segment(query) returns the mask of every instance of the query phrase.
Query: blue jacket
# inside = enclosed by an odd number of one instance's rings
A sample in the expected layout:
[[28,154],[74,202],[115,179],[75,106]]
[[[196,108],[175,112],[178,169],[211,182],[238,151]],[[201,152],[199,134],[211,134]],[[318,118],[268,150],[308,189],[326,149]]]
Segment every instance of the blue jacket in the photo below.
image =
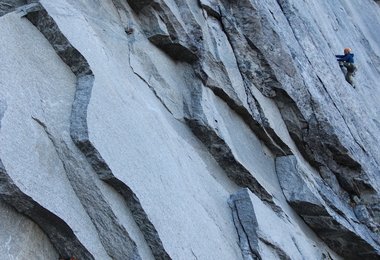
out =
[[337,61],[343,61],[351,63],[354,63],[354,54],[352,53],[347,53],[349,54],[341,55],[334,55],[338,58]]

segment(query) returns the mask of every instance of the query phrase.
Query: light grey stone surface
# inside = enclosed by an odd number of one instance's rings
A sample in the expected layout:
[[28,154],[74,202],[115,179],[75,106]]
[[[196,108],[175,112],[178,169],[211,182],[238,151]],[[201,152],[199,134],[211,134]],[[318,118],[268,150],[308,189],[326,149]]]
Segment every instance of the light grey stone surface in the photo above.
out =
[[58,259],[58,254],[51,243],[49,239],[38,226],[29,219],[19,213],[14,209],[0,201],[0,212],[1,216],[0,229],[1,230],[0,237],[0,254],[3,259]]
[[242,249],[244,259],[328,259],[327,256],[336,258],[336,255],[330,255],[328,248],[323,245],[320,241],[311,240],[306,238],[303,233],[291,219],[282,217],[273,212],[270,207],[266,206],[261,200],[247,189],[241,189],[230,196],[229,204],[233,213],[235,226],[239,235],[239,242]]
[[[346,0],[333,1],[255,0],[228,1],[222,0],[159,0],[155,1],[115,0],[40,0],[41,4],[21,6],[35,1],[0,1],[0,66],[0,200],[12,206],[22,220],[26,217],[39,226],[56,250],[40,252],[91,259],[330,259],[353,258],[374,259],[379,258],[380,199],[379,105],[379,76],[380,8],[373,0],[365,0],[356,3]],[[358,67],[355,90],[346,83],[334,57],[345,47],[352,47]],[[19,241],[6,244],[14,248],[20,247]],[[40,245],[29,243],[34,251]]]

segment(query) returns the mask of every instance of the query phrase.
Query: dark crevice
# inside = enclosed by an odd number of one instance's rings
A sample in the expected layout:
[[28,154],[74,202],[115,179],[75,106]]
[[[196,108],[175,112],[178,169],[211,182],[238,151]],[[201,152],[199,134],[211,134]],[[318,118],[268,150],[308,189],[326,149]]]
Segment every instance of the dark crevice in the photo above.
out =
[[[264,244],[268,246],[274,251],[275,251],[278,257],[278,259],[283,260],[291,260],[292,258],[283,250],[277,245],[274,244],[269,241],[268,240],[261,237],[259,237],[259,240],[263,242]],[[298,248],[297,248],[300,255],[303,255],[302,252],[300,252]],[[294,245],[296,246],[297,245],[295,241],[293,240]]]
[[[233,111],[239,115],[242,119],[257,136],[261,140],[266,144],[271,151],[271,152],[277,156],[280,155],[288,155],[292,154],[290,149],[278,136],[269,126],[269,124],[265,125],[261,124],[253,118],[249,111],[242,105],[237,104],[237,102],[226,93],[223,89],[208,82],[208,76],[206,72],[201,68],[196,69],[198,77],[201,79],[204,85],[212,90],[214,94],[223,100]],[[262,113],[260,113],[261,120],[266,119]],[[260,105],[256,102],[256,108],[261,109]]]
[[[222,13],[221,19],[219,20],[223,30],[235,55],[237,62],[239,71],[243,78],[245,83],[250,82],[246,85],[253,85],[266,97],[272,98],[272,97],[276,96],[276,89],[280,87],[279,83],[275,76],[273,71],[269,64],[265,59],[262,53],[249,38],[240,34],[233,24],[230,17],[226,14]],[[239,52],[238,48],[241,47],[241,42],[245,42],[249,48],[249,52],[243,54]],[[237,43],[233,38],[233,33],[242,36]],[[256,69],[252,68],[250,63],[256,64],[260,69]],[[246,59],[249,59],[249,62],[246,62]]]
[[66,222],[52,212],[42,206],[32,198],[21,191],[8,174],[1,160],[0,161],[0,199],[12,207],[20,213],[28,217],[38,225],[45,233],[61,257],[76,257],[79,259],[95,259],[93,255],[86,249],[77,237],[74,232]]
[[[94,76],[86,59],[82,56],[78,50],[74,48],[66,38],[60,31],[56,23],[41,6],[41,11],[28,13],[27,17],[41,32],[46,37],[62,60],[66,63],[77,77],[77,86],[73,103],[70,121],[70,135],[75,144],[84,155],[101,180],[105,181],[121,194],[131,208],[132,215],[143,234],[146,241],[151,249],[154,256],[158,259],[170,259],[164,248],[157,232],[142,207],[137,197],[126,184],[116,178],[100,154],[89,140],[87,122],[87,110],[91,95],[94,80]],[[139,259],[136,249],[130,256],[124,256],[130,259]],[[133,241],[132,247],[136,247]]]
[[258,233],[257,235],[258,223],[256,217],[255,211],[251,200],[249,194],[248,190],[244,189],[240,189],[237,193],[231,195],[228,201],[229,207],[231,208],[234,226],[235,226],[239,239],[239,245],[241,249],[243,258],[245,260],[261,260],[260,250],[258,240]]
[[161,37],[158,41],[157,38],[150,37],[149,40],[159,48],[166,53],[172,58],[175,60],[186,62],[192,64],[198,60],[198,59],[197,55],[186,47],[182,43],[178,42],[174,42],[164,43],[161,39]]
[[[268,124],[261,124],[252,118],[252,116],[246,108],[238,105],[221,89],[216,87],[211,87],[214,93],[226,102],[236,113],[240,115],[245,122],[251,129],[269,148],[276,156],[283,155],[288,155],[292,154],[290,149],[275,132]],[[256,107],[259,111],[261,119],[264,123],[267,120],[258,101],[256,99],[252,93],[251,89],[246,84],[245,74],[242,70],[238,63],[238,69],[241,75],[244,80],[244,86],[247,97],[251,97],[254,99]],[[224,33],[228,41],[236,56],[233,43],[232,44],[231,35],[227,31],[224,24],[222,19],[219,19],[219,22]],[[248,105],[249,104],[249,100],[247,100]]]
[[[362,144],[359,143],[356,139],[345,118],[333,99],[330,94],[326,87],[321,78],[317,75],[317,77],[323,88],[324,88],[325,92],[329,97],[329,98],[336,109],[345,123],[346,126],[349,131],[352,138],[355,142],[362,150],[364,154],[368,155],[367,151],[365,149]],[[357,162],[355,163],[360,165],[360,163]],[[353,160],[351,156],[350,155],[352,161]],[[341,163],[344,165],[345,165],[345,163]],[[339,164],[339,161],[338,162]],[[361,169],[361,166],[360,167]]]
[[[280,84],[277,78],[275,73],[272,68],[265,56],[262,52],[251,39],[246,36],[244,36],[245,39],[247,43],[251,50],[252,51],[254,52],[256,57],[261,71],[260,72],[256,72],[258,75],[257,80],[259,79],[260,81],[258,85],[260,90],[264,96],[269,97],[275,97],[276,95],[276,89],[281,88]],[[261,86],[265,86],[265,89],[261,88]]]
[[222,168],[223,168],[229,178],[241,187],[247,187],[263,201],[271,207],[276,213],[280,214],[282,213],[282,209],[274,203],[272,196],[241,163],[236,160],[231,150],[222,138],[217,135],[214,130],[200,122],[199,120],[186,118],[185,120],[193,132],[205,145],[211,154]]
[[[261,260],[261,258],[259,254],[257,249],[253,248],[253,247],[250,242],[248,238],[248,243],[251,253],[252,251],[253,257],[254,259]],[[245,225],[241,225],[241,227],[243,231],[243,232],[247,238],[249,237],[245,227]],[[239,222],[239,223],[243,223],[238,211],[236,207],[237,214],[236,215]]]
[[311,152],[309,145],[305,140],[309,133],[310,129],[310,125],[301,112],[295,102],[288,94],[285,90],[281,89],[277,89],[277,94],[275,98],[275,101],[280,111],[288,131],[292,139],[295,143],[297,147],[306,160],[310,162],[314,167],[318,167],[322,165],[322,163],[314,159]]
[[131,8],[137,13],[139,13],[142,9],[151,5],[154,1],[155,0],[126,0]]
[[231,200],[229,200],[228,203],[231,209],[232,213],[233,222],[238,235],[239,242],[239,246],[242,252],[243,259],[245,260],[250,258],[251,256],[251,251],[246,249],[247,243],[250,248],[247,236],[248,235],[244,232],[243,232],[241,223],[238,218],[237,214],[237,209],[235,203]]
[[134,192],[124,183],[116,178],[112,178],[102,179],[114,188],[118,192],[122,195],[132,213],[133,217],[143,234],[145,239],[150,247],[155,258],[159,260],[165,260],[172,259],[166,251],[163,245],[158,233],[153,224],[144,210],[138,198]]
[[208,15],[217,19],[220,19],[221,17],[220,9],[218,3],[215,3],[214,7],[212,4],[210,5],[202,3],[202,0],[198,0],[198,3],[199,7],[206,11],[206,12]]
[[132,69],[134,74],[140,78],[149,88],[160,102],[170,114],[173,114],[170,109],[169,109],[165,103],[157,93],[154,87],[146,81],[143,77],[133,70],[133,67],[131,66]]
[[1,122],[6,112],[8,104],[7,106],[7,104],[6,100],[4,100],[0,99],[0,130],[1,128]]
[[[98,189],[89,172],[87,172],[81,165],[80,159],[73,153],[65,142],[57,140],[49,130],[45,123],[36,118],[32,117],[43,129],[53,145],[71,184],[74,190],[85,209],[91,219],[99,234],[99,238],[107,253],[114,259],[122,259],[126,256],[129,256],[129,259],[140,259],[135,242],[131,240],[127,230],[119,222],[117,218],[99,189]],[[78,169],[82,169],[79,173]]]
[[[188,6],[183,6],[181,16],[188,22],[193,22],[190,33],[186,30],[171,9],[164,1],[159,3],[152,1],[147,1],[151,4],[144,5],[144,8],[140,8],[138,13],[144,33],[148,40],[176,61],[192,64],[197,61],[201,55],[201,46],[203,38],[201,27],[196,21],[189,10]],[[140,3],[140,1],[127,0],[130,2]]]
[[273,153],[277,156],[284,155],[289,155],[293,154],[293,153],[287,144],[284,142],[282,140],[277,134],[273,128],[271,127],[269,122],[260,104],[256,98],[252,93],[250,89],[249,88],[249,92],[254,102],[254,104],[257,109],[259,113],[263,128],[263,129],[268,137],[269,137],[271,141],[282,153]]
[[[304,169],[299,164],[295,156],[288,156],[286,157],[278,157],[276,160],[276,169],[283,192],[289,204],[304,220],[324,242],[336,252],[347,259],[358,259],[361,254],[368,254],[368,258],[363,259],[377,259],[380,252],[380,243],[373,238],[374,234],[366,227],[360,224],[348,205],[338,199],[332,190],[325,186],[321,180],[316,179],[315,187],[312,189],[308,187],[307,181],[303,176],[307,175]],[[301,189],[294,189],[294,187],[305,187]]]

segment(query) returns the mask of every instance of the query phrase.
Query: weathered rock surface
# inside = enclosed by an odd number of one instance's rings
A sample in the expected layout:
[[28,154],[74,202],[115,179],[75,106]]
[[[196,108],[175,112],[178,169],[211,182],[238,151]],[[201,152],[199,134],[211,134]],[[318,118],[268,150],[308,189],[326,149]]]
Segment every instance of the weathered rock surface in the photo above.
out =
[[[355,209],[340,199],[323,181],[319,176],[314,176],[299,164],[294,156],[287,156],[276,158],[276,167],[280,183],[285,196],[292,207],[305,221],[329,246],[333,248],[346,259],[357,259],[361,258],[372,259],[376,259],[380,253],[380,240],[376,233],[365,226],[374,222],[370,215],[365,213],[365,217],[361,214],[355,214]],[[360,217],[364,221],[359,221]]]
[[14,209],[3,203],[0,203],[0,213],[2,217],[0,224],[1,233],[0,236],[0,255],[5,259],[57,259],[58,255],[47,236],[34,222],[22,215],[16,212]]
[[239,242],[242,249],[243,259],[328,259],[330,256],[328,250],[323,244],[319,244],[300,235],[300,231],[295,223],[290,218],[282,218],[276,214],[268,207],[256,196],[247,189],[241,189],[230,197],[229,204],[233,213],[233,217],[236,228],[239,235]]
[[[0,0],[0,184],[0,217],[5,220],[0,226],[0,254],[7,259],[74,257],[88,259],[380,259],[380,107],[378,103],[380,96],[380,6],[373,0],[353,1],[237,0],[108,0],[14,1]],[[355,77],[355,90],[346,82],[335,59],[344,47],[352,47],[359,70]],[[25,243],[29,250],[17,250]]]

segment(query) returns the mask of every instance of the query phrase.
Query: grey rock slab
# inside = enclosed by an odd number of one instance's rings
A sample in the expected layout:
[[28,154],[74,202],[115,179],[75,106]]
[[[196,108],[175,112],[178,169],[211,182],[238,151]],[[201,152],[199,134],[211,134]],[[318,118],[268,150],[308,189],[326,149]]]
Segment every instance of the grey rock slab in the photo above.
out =
[[[46,23],[52,24],[56,30],[57,38],[52,35],[51,30],[47,31],[41,30],[47,39],[54,39],[49,41],[55,48],[62,59],[69,65],[71,69],[77,76],[76,92],[74,98],[70,120],[70,134],[74,142],[86,157],[88,161],[101,179],[111,186],[124,197],[126,203],[130,209],[135,220],[141,230],[155,257],[161,259],[171,259],[165,250],[157,232],[144,211],[137,197],[129,187],[114,176],[108,166],[89,140],[87,126],[87,108],[91,95],[92,88],[94,83],[94,76],[85,58],[71,45],[60,31],[52,18],[46,14],[46,12],[42,12],[36,16],[27,15],[32,20],[38,28]],[[101,195],[93,194],[91,199],[87,196],[84,200],[84,205],[87,206],[87,210],[99,232],[101,240],[109,255],[114,258],[121,259],[125,257],[132,259],[140,259],[134,241],[132,241],[124,228],[117,223],[113,225],[105,222],[117,222],[114,215],[101,214],[99,210],[94,210],[88,202],[98,197],[98,207],[108,208],[105,202],[101,200]],[[82,178],[81,182],[88,184],[92,182],[89,179],[85,180]],[[69,164],[65,167],[72,171],[74,167]],[[72,157],[70,161],[75,162]],[[108,209],[103,212],[110,212]]]
[[[286,218],[281,217],[277,214],[269,207],[264,204],[258,197],[245,188],[231,195],[229,202],[233,215],[235,224],[239,235],[239,239],[244,259],[308,259],[310,258],[323,259],[323,255],[327,255],[331,253],[330,249],[324,246],[320,241],[316,241],[305,239],[304,235],[294,222]],[[332,253],[335,260],[340,258]]]
[[[87,112],[87,119],[89,138],[112,172],[122,183],[126,183],[137,196],[143,208],[160,236],[164,247],[172,258],[191,258],[194,254],[201,257],[209,254],[210,247],[219,249],[213,252],[214,257],[237,258],[240,253],[235,243],[236,237],[230,237],[226,234],[234,234],[234,229],[226,201],[228,194],[216,181],[195,149],[190,147],[185,149],[187,143],[181,135],[191,136],[190,132],[182,123],[175,121],[145,82],[133,72],[128,63],[129,54],[126,35],[122,27],[111,24],[99,24],[82,20],[76,23],[74,32],[71,20],[54,12],[54,6],[50,6],[52,15],[72,44],[76,46],[87,59],[95,76],[95,80]],[[97,31],[96,35],[89,36],[94,42],[82,37],[72,37],[90,29]],[[101,29],[109,25],[116,33],[111,37]],[[205,233],[209,237],[205,240],[200,239]],[[92,48],[88,48],[89,42],[93,42]],[[179,241],[178,237],[188,238]],[[107,103],[107,109],[103,108]]]
[[[244,122],[232,109],[211,91],[207,89],[202,89],[202,97],[200,102],[201,110],[204,118],[198,118],[199,122],[205,122],[206,127],[208,126],[225,144],[225,148],[222,146],[219,147],[216,142],[210,141],[208,145],[212,146],[215,145],[215,155],[223,158],[223,149],[229,150],[230,156],[245,168],[249,175],[256,179],[266,189],[268,194],[275,194],[279,187],[276,174],[275,175],[274,160],[271,154],[265,152],[261,142],[252,132],[248,126]],[[227,167],[231,166],[230,170],[233,170],[233,164],[228,164],[232,162],[225,157],[221,162],[225,164],[227,172],[229,171]],[[207,132],[203,138],[207,138]],[[236,173],[239,173],[238,166]],[[218,154],[218,149],[220,149],[220,153]],[[243,181],[240,185],[244,185]]]
[[32,221],[23,215],[19,213],[13,208],[2,202],[0,202],[0,213],[1,217],[0,228],[1,232],[0,237],[0,255],[6,259],[58,259],[58,254],[45,233]]
[[[175,60],[184,62],[193,63],[199,60],[202,52],[201,48],[202,42],[202,33],[201,26],[196,16],[200,14],[199,9],[193,13],[194,7],[197,7],[196,2],[175,1],[162,1],[145,9],[140,16],[141,22],[139,21],[143,26],[145,34],[149,40]],[[161,34],[167,30],[168,34]]]
[[[21,191],[16,185],[8,174],[2,162],[0,160],[0,199],[15,208],[17,211],[33,220],[46,234],[49,238],[51,242],[58,252],[60,256],[67,257],[73,256],[85,259],[94,259],[93,255],[87,250],[79,240],[72,229],[68,226],[66,222],[52,212],[42,206],[32,198]],[[18,246],[17,241],[14,241],[15,246]],[[10,241],[8,243],[9,246]]]
[[[307,159],[317,162],[325,161],[328,166],[339,172],[344,171],[344,166],[339,170],[339,164],[349,166],[356,171],[360,171],[357,160],[360,156],[353,157],[353,153],[350,153],[356,143],[355,131],[346,116],[341,114],[339,105],[326,101],[332,98],[330,93],[325,88],[330,84],[320,80],[323,76],[316,75],[317,70],[308,65],[310,60],[309,53],[316,53],[312,58],[317,59],[317,50],[308,51],[307,47],[314,43],[323,39],[319,30],[315,28],[315,23],[303,20],[294,14],[300,9],[292,8],[288,1],[274,1],[260,2],[241,1],[237,3],[225,5],[232,8],[225,10],[236,10],[237,29],[229,30],[231,38],[240,33],[239,28],[247,41],[248,48],[242,48],[252,53],[257,53],[260,63],[264,62],[261,67],[268,68],[268,74],[282,84],[275,87],[278,93],[276,98],[282,104],[281,95],[286,93],[277,90],[282,87],[290,98],[285,102],[285,106],[294,106],[298,116],[292,119],[291,111],[282,111],[290,131],[297,144]],[[322,149],[331,149],[333,160],[323,157],[321,153],[317,156],[301,146],[303,139],[318,143],[309,145],[316,147],[321,146]],[[254,19],[249,23],[245,23],[249,18],[245,12],[238,12],[244,9],[260,14],[261,20]],[[372,178],[376,178],[373,173],[376,164],[372,158],[368,157],[369,163],[365,163],[369,167],[367,174]],[[356,154],[361,154],[365,157],[361,150],[363,146],[359,143],[356,147]],[[302,130],[307,126],[303,123],[309,124],[309,132]],[[234,20],[229,21],[225,18],[225,24],[233,24]],[[281,26],[279,21],[284,20],[284,13],[287,17]],[[253,23],[257,23],[257,27],[249,27]],[[296,100],[293,104],[288,102],[292,99]],[[322,134],[325,142],[320,142]],[[292,61],[291,55],[298,58]],[[307,65],[302,67],[296,62]],[[316,68],[317,64],[322,60],[316,60]],[[293,27],[285,26],[290,23]],[[305,34],[311,36],[304,38]],[[338,165],[333,165],[334,160]],[[281,31],[277,28],[285,28]],[[337,149],[330,148],[335,146]],[[288,44],[293,41],[292,45]]]
[[[44,115],[52,122],[56,122],[55,127],[60,129],[64,124],[62,119],[69,118],[71,103],[66,101],[73,98],[75,87],[75,77],[36,28],[25,19],[20,19],[19,15],[9,14],[1,19],[1,34],[4,41],[17,43],[2,49],[2,69],[1,76],[2,80],[1,95],[7,102],[7,109],[4,114],[1,126],[1,144],[0,156],[9,177],[25,196],[30,197],[40,205],[42,209],[60,217],[71,229],[76,231],[75,235],[93,254],[107,259],[107,255],[97,237],[97,233],[71,186],[61,161],[57,154],[54,146],[42,126],[31,117],[44,119]],[[15,57],[12,53],[18,53],[21,55]],[[19,77],[20,73],[29,77]],[[16,92],[20,94],[11,95]]]
[[[183,118],[188,109],[186,106],[191,99],[191,83],[195,76],[188,73],[190,65],[183,63],[178,64],[166,56],[150,42],[146,40],[142,33],[136,32],[129,41],[130,51],[131,51],[129,59],[130,65],[134,73],[144,81],[152,90],[165,107],[172,113],[174,117],[179,119]],[[187,81],[181,82],[186,75],[190,79]],[[146,49],[150,49],[150,53],[146,53]]]
[[[29,13],[27,16],[44,35],[49,41],[62,59],[70,68],[77,77],[76,91],[72,107],[72,111],[70,119],[70,134],[74,142],[87,158],[89,162],[102,179],[113,187],[127,199],[127,203],[136,217],[136,221],[139,226],[143,227],[150,224],[148,220],[141,224],[141,218],[146,219],[145,213],[139,204],[138,199],[134,199],[135,195],[130,191],[128,187],[109,174],[109,169],[100,156],[89,142],[88,138],[87,123],[86,117],[87,107],[91,94],[92,86],[94,82],[94,76],[85,58],[75,49],[61,32],[54,20],[49,16],[45,10],[40,10],[42,11]],[[96,184],[86,175],[81,176],[73,174],[83,163],[74,159],[75,156],[70,155],[70,150],[65,144],[61,147],[56,149],[59,155],[78,195],[97,229],[101,240],[107,252],[112,258],[121,259],[127,257],[131,259],[140,259],[135,243],[131,240],[127,231],[118,222],[99,191],[90,186]],[[142,228],[143,233],[147,236],[147,242],[158,240],[158,244],[151,245],[153,253],[157,258],[169,259],[158,238],[152,238],[146,234],[145,229]],[[150,233],[156,232],[151,224],[148,229]],[[85,194],[80,190],[87,186],[88,191]],[[96,201],[96,210],[92,205]],[[57,143],[52,136],[52,142]],[[89,170],[83,169],[86,174]],[[48,128],[44,126],[45,129],[48,133]],[[139,219],[137,215],[143,215]],[[50,31],[45,29],[50,27]]]
[[258,237],[257,231],[258,229],[258,225],[255,213],[253,206],[251,202],[247,197],[248,191],[243,189],[235,194],[231,195],[231,196],[228,202],[231,209],[232,209],[234,221],[239,235],[240,246],[242,250],[244,260],[245,259],[261,259],[259,252]]
[[[254,79],[256,75],[252,75],[246,64],[256,63],[278,83],[271,81],[267,89],[276,88],[276,94],[273,99],[277,101],[291,136],[304,157],[316,168],[327,167],[332,171],[324,177],[331,181],[336,176],[339,186],[334,189],[363,196],[369,192],[378,202],[378,183],[378,147],[372,145],[377,138],[378,128],[371,119],[360,122],[364,118],[374,118],[373,110],[376,104],[367,109],[361,98],[336,77],[335,73],[329,73],[337,67],[332,46],[338,44],[337,35],[346,34],[342,38],[351,43],[347,36],[348,30],[355,31],[362,37],[368,34],[359,18],[356,22],[360,25],[355,27],[347,18],[353,13],[352,6],[346,1],[341,1],[340,9],[330,2],[320,3],[314,8],[308,8],[308,3],[293,1],[240,1],[236,3],[224,3],[226,8],[222,10],[222,19],[237,56],[242,73]],[[335,33],[325,22],[318,22],[321,15],[329,14],[326,20],[337,20],[340,25],[336,24]],[[361,45],[355,48],[372,52],[374,48],[368,41],[356,39]],[[364,69],[369,74],[368,83],[377,72],[373,68]],[[263,84],[255,80],[257,87],[265,94],[265,89],[261,89]],[[370,63],[376,64],[377,57],[368,57]],[[377,17],[378,9],[373,9],[373,17]],[[373,204],[367,201],[367,206],[370,212]],[[370,91],[373,97],[377,97],[377,91]],[[246,53],[250,53],[254,57],[246,58]],[[367,1],[368,6],[374,6],[372,2]],[[347,27],[342,26],[343,22],[349,24]],[[364,87],[368,81],[362,80]],[[313,10],[308,16],[308,10]],[[250,13],[258,14],[252,17]],[[368,35],[372,40],[374,35]],[[373,81],[370,85],[377,85]]]
[[216,0],[199,0],[200,3],[203,9],[211,16],[213,16],[217,18],[220,18],[221,14],[219,8],[219,2]]
[[[373,253],[377,243],[380,214],[379,203],[379,137],[378,76],[379,8],[375,1],[365,0],[355,3],[347,1],[244,0],[240,1],[210,0],[188,1],[183,0],[139,1],[42,0],[41,2],[55,22],[40,19],[36,4],[25,6],[0,18],[4,54],[1,63],[3,70],[0,74],[0,157],[4,164],[8,185],[12,180],[21,195],[15,199],[16,210],[22,196],[64,221],[93,256],[104,260],[109,256],[116,258],[128,251],[129,237],[135,241],[142,258],[219,258],[236,259],[253,257],[250,246],[259,248],[262,259],[340,258],[328,251],[315,249],[324,246],[289,207],[284,197],[327,244],[340,253],[357,245],[359,251]],[[358,84],[355,90],[346,83],[333,55],[348,46],[353,48],[359,69],[355,79]],[[226,201],[229,195],[237,190],[238,186],[250,188],[256,195],[246,191],[244,205],[236,205],[232,217]],[[275,164],[276,156],[294,154],[302,165],[291,163],[279,166],[297,173],[277,177]],[[0,1],[0,12],[12,12],[21,1]],[[26,15],[39,31],[19,16]],[[245,229],[251,233],[244,240],[241,232]],[[281,232],[272,229],[271,223],[282,223],[275,227]],[[243,222],[237,222],[239,208]],[[243,254],[237,245],[240,236]]]
[[298,163],[297,158],[293,156],[277,157],[276,162],[277,172],[281,186],[289,203],[300,216],[304,218],[305,222],[309,224],[321,238],[339,254],[348,259],[354,259],[358,257],[363,257],[366,259],[378,258],[380,253],[380,244],[375,234],[357,219],[351,207],[340,200],[339,198],[323,181],[310,179],[310,174],[305,167]]

